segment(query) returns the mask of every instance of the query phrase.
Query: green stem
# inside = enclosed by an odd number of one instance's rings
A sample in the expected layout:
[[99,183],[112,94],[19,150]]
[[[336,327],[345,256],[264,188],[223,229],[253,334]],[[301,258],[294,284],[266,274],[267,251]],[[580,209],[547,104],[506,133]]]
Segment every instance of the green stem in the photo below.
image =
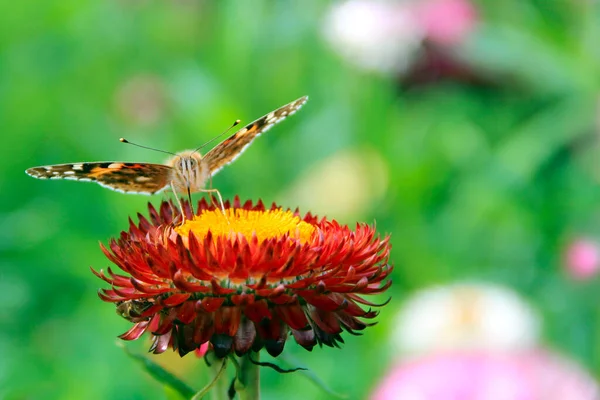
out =
[[211,364],[210,371],[211,371],[212,381],[209,383],[192,397],[191,400],[199,400],[203,398],[208,394],[209,394],[211,400],[228,400],[227,389],[227,382],[225,374],[227,363],[227,359],[219,359],[215,357],[213,352],[209,352],[206,357]]
[[260,383],[259,366],[255,364],[250,360],[250,355],[258,363],[260,354],[257,352],[252,352],[252,354],[248,353],[241,358],[241,365],[239,371],[238,379],[240,386],[236,388],[238,392],[240,400],[260,400]]

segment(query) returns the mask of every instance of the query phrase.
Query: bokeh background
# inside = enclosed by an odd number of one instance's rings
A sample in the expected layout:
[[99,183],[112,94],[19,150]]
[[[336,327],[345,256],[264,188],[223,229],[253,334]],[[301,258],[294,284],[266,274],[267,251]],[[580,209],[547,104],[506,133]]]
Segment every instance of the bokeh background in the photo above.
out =
[[[227,199],[235,195],[328,215],[345,223],[376,221],[379,232],[392,235],[394,271],[391,302],[380,311],[379,324],[358,337],[347,335],[344,349],[316,349],[310,354],[290,340],[285,349],[298,365],[307,366],[332,389],[355,398],[368,398],[393,365],[437,351],[490,351],[534,347],[566,358],[591,380],[600,376],[599,254],[600,228],[599,102],[600,86],[600,9],[594,0],[523,0],[271,1],[128,0],[0,2],[0,258],[0,399],[167,399],[166,391],[116,345],[116,337],[131,325],[115,315],[114,307],[99,300],[95,292],[104,284],[89,271],[110,265],[97,246],[127,227],[127,218],[162,198],[118,194],[95,185],[63,181],[37,181],[23,174],[27,167],[55,163],[104,160],[163,162],[161,154],[118,143],[120,137],[171,152],[195,147],[216,136],[236,119],[248,122],[304,94],[311,97],[303,109],[258,139],[244,155],[216,176],[213,183]],[[301,375],[263,371],[263,398],[331,398]],[[169,354],[152,358],[198,389],[208,380],[202,360]],[[410,311],[414,294],[432,287],[452,292],[458,283],[469,285],[468,294],[433,296],[440,304]],[[132,343],[131,351],[144,353],[148,343]]]

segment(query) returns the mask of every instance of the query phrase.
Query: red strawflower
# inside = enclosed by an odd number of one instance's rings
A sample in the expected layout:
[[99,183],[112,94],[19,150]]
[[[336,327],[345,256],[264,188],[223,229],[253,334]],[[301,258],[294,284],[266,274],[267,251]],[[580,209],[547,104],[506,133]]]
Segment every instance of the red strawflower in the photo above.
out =
[[148,330],[153,336],[152,352],[161,354],[170,346],[182,356],[208,342],[220,358],[233,351],[238,355],[264,348],[273,356],[281,354],[289,331],[301,346],[310,350],[316,345],[338,346],[343,329],[353,334],[372,324],[362,321],[374,318],[378,312],[364,309],[359,305],[376,306],[360,296],[385,292],[392,282],[387,278],[393,268],[388,262],[390,248],[389,237],[380,240],[371,226],[358,223],[354,231],[335,222],[282,209],[274,204],[267,210],[260,200],[255,206],[250,200],[242,205],[237,197],[232,203],[224,202],[226,218],[220,208],[200,200],[195,216],[187,203],[183,204],[185,219],[182,224],[181,214],[171,203],[163,202],[159,211],[149,204],[150,221],[141,215],[137,225],[130,220],[129,231],[110,241],[108,248],[100,245],[106,256],[127,275],[116,274],[109,268],[107,273],[93,271],[96,275],[110,284],[112,288],[101,290],[99,294],[104,301],[116,303],[118,313],[136,324],[120,337],[125,340],[135,340]]

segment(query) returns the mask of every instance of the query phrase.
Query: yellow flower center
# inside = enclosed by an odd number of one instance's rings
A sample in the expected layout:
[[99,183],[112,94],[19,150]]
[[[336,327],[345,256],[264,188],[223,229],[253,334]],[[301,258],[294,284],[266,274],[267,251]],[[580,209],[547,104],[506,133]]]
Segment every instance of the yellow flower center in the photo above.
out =
[[175,229],[178,234],[187,236],[191,230],[197,238],[204,238],[209,230],[216,236],[236,237],[240,234],[250,239],[254,233],[260,242],[270,238],[280,237],[286,234],[293,238],[299,239],[303,244],[310,240],[315,230],[314,226],[302,220],[291,212],[280,209],[263,211],[253,211],[242,209],[225,209],[225,217],[221,210],[205,211]]

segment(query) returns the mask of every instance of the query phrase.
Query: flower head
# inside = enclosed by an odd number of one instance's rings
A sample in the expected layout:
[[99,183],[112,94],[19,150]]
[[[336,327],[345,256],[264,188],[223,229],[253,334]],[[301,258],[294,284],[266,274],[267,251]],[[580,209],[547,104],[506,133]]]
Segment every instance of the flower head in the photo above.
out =
[[540,327],[540,318],[533,308],[515,292],[506,287],[494,284],[481,282],[464,282],[447,285],[442,285],[423,289],[407,299],[395,321],[392,339],[396,349],[401,354],[424,354],[441,351],[472,350],[508,351],[531,348],[538,342]]
[[474,30],[478,19],[476,8],[471,0],[423,0],[415,1],[383,0],[348,0],[336,3],[330,8],[324,23],[323,35],[334,51],[347,61],[364,70],[387,74],[404,73],[411,70],[414,63],[420,61],[426,43],[431,43],[445,53],[452,52],[452,48],[463,44]]
[[477,21],[477,13],[475,8],[470,0],[427,0],[413,5],[416,18],[426,33],[427,39],[439,45],[448,46],[459,44],[465,40],[474,28]]
[[202,200],[193,215],[188,203],[184,203],[185,220],[170,202],[162,202],[159,212],[149,204],[150,221],[140,214],[138,225],[130,221],[129,231],[110,241],[108,248],[100,245],[106,256],[127,274],[117,274],[110,269],[94,273],[110,284],[112,288],[101,290],[100,296],[103,300],[117,304],[117,312],[135,325],[120,338],[133,341],[147,331],[153,335],[152,351],[160,353],[171,347],[183,355],[209,342],[217,355],[223,357],[233,351],[238,355],[264,347],[273,357],[281,353],[290,331],[300,345],[310,350],[316,345],[338,346],[343,329],[352,334],[372,324],[364,321],[375,317],[377,312],[360,306],[377,306],[361,296],[383,292],[392,284],[387,278],[393,268],[388,263],[390,246],[387,237],[381,240],[370,225],[358,224],[354,230],[335,222],[283,209],[273,204],[269,210],[260,201],[254,206],[250,200],[242,205],[237,197],[232,203],[225,201],[225,216],[220,209]]
[[521,400],[532,399],[557,400],[588,400],[597,399],[600,394],[599,387],[589,373],[572,361],[545,349],[537,349],[528,351],[508,352],[464,351],[435,354],[425,357],[401,362],[391,368],[370,397],[372,400],[409,399],[435,400],[440,399],[465,399],[478,400],[501,399]]
[[392,73],[404,71],[417,56],[417,51],[424,36],[424,32],[409,7],[397,2],[358,0],[350,0],[336,3],[331,7],[324,25],[324,36],[334,51],[351,63],[364,70],[386,73]]
[[597,274],[600,267],[600,248],[596,242],[590,239],[579,238],[569,244],[565,253],[565,268],[568,275],[574,279],[579,280],[587,280],[592,278]]

